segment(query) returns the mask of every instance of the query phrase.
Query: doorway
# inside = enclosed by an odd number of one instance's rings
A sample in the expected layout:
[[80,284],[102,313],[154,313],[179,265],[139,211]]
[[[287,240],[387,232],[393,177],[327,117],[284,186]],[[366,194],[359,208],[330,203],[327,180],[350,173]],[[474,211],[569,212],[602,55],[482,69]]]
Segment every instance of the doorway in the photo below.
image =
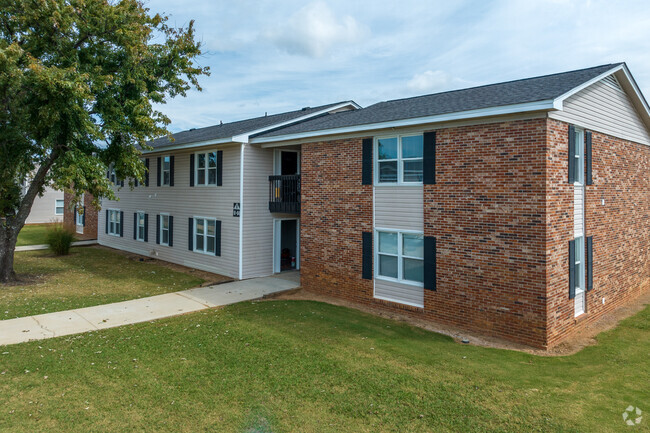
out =
[[287,176],[300,174],[300,155],[298,150],[282,150],[276,149],[274,157],[274,174],[279,175]]
[[277,273],[286,271],[299,270],[299,219],[274,219],[274,260],[273,271]]

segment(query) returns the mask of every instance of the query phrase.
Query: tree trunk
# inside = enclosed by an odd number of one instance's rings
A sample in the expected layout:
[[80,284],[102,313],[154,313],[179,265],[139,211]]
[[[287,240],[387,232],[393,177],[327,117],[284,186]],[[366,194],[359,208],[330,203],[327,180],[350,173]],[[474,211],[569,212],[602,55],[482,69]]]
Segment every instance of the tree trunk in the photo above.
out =
[[4,226],[0,224],[0,283],[4,283],[11,282],[16,280],[16,275],[14,269],[14,252],[17,239],[17,235],[14,235],[12,228]]

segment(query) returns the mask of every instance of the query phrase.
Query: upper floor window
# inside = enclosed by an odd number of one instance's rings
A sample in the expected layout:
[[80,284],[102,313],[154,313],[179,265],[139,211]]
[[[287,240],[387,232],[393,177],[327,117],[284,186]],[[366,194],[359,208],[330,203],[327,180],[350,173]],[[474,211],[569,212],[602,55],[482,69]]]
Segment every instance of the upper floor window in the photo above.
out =
[[55,214],[58,215],[63,215],[64,211],[64,200],[59,200],[58,198],[55,202]]
[[198,153],[195,158],[196,172],[196,185],[217,185],[217,153],[215,150],[214,152]]
[[118,183],[117,182],[116,174],[115,165],[112,163],[109,168],[109,180],[114,184]]
[[392,137],[376,138],[376,144],[375,161],[376,183],[381,184],[421,184],[423,180],[423,135],[401,135]]
[[584,165],[585,147],[585,143],[584,130],[575,128],[575,152],[573,156],[574,160],[573,168],[574,170],[573,176],[575,184],[584,184],[584,172],[585,174]]
[[164,185],[168,185],[169,187],[171,180],[171,158],[170,156],[166,156],[162,158],[161,177],[161,184]]

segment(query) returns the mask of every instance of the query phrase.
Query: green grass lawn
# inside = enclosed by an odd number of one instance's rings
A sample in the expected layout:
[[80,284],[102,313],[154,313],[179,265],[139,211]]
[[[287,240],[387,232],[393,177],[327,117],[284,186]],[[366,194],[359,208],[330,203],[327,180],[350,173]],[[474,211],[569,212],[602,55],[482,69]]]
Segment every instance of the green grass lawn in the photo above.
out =
[[[529,354],[457,344],[447,337],[341,307],[306,301],[273,301],[245,303],[163,320],[97,332],[0,348],[0,425],[4,431],[19,432],[55,431],[88,432],[168,431],[173,432],[577,432],[649,432],[650,427],[650,308],[623,322],[618,328],[600,335],[598,344],[569,357],[538,357]],[[623,423],[622,413],[628,405],[639,406],[646,414],[641,424],[630,428]]]
[[36,224],[32,225],[27,225],[23,227],[18,236],[16,246],[39,245],[43,244],[47,244],[46,236],[48,227],[54,226],[52,224]]
[[138,262],[130,259],[119,253],[100,247],[72,248],[69,256],[54,256],[46,250],[15,253],[15,270],[19,275],[37,277],[37,282],[33,284],[9,287],[0,285],[0,319],[7,319],[108,303],[182,290],[200,285],[204,280],[188,274],[179,272],[154,263]]

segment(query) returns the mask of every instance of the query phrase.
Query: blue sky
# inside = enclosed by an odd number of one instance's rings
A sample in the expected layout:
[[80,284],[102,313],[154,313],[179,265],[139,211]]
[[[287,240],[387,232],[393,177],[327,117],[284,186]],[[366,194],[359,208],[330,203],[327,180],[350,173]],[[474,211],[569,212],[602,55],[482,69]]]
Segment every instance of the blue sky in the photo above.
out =
[[205,45],[199,64],[211,67],[211,76],[200,79],[204,92],[190,92],[186,98],[175,98],[161,109],[172,119],[171,131],[226,122],[351,99],[364,106],[381,101],[559,72],[621,61],[626,61],[647,99],[650,95],[650,1],[556,0],[435,1],[334,0],[296,1],[273,0],[195,1],[150,0],[146,5],[154,12],[163,12],[170,16],[170,23],[181,26],[194,19],[198,37]]

